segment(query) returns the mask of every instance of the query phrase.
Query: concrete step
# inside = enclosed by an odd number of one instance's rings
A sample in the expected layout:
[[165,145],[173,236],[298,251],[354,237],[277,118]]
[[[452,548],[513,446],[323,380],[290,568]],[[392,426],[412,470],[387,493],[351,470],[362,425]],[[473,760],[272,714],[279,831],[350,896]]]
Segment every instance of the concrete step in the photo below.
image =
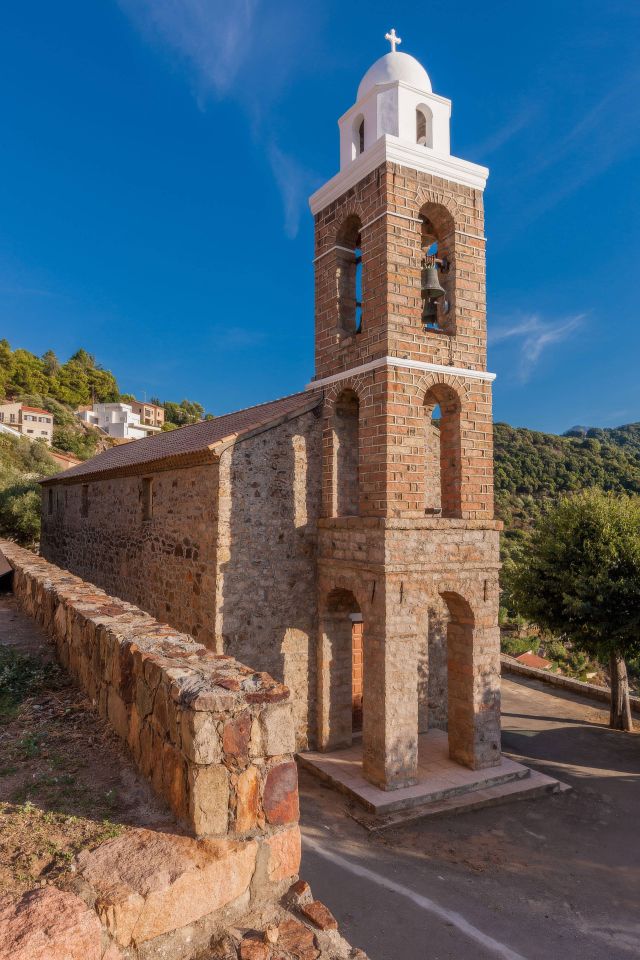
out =
[[387,829],[421,819],[443,817],[468,812],[515,801],[533,799],[541,796],[566,792],[573,789],[568,785],[537,771],[529,770],[529,775],[447,798],[409,809],[376,816],[356,808],[348,812],[350,816],[370,831],[377,831]]
[[363,778],[360,764],[344,763],[346,750],[327,754],[307,752],[296,755],[300,765],[362,805],[369,813],[379,817],[423,807],[427,804],[431,807],[471,793],[476,795],[481,791],[530,778],[530,769],[504,756],[498,766],[477,771],[472,771],[446,760],[446,768],[437,770],[411,787],[386,792],[374,786]]

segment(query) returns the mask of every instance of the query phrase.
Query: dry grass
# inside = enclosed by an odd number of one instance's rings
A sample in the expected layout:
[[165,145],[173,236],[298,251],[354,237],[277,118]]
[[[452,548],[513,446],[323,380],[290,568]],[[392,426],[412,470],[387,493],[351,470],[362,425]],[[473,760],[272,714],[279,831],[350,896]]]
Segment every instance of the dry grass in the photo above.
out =
[[75,856],[83,849],[91,848],[135,825],[171,829],[173,822],[170,815],[135,769],[122,744],[104,721],[95,715],[87,698],[76,689],[52,658],[51,647],[41,631],[15,610],[12,598],[2,597],[0,601],[0,895],[20,896],[24,891],[51,881],[62,887],[73,877]]

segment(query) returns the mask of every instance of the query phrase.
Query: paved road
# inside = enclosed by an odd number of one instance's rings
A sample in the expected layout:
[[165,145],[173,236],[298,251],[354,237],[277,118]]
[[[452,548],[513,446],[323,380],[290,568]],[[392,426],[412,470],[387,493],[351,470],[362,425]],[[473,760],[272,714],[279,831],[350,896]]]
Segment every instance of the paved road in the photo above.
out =
[[640,735],[615,733],[606,729],[607,713],[596,704],[575,696],[557,693],[539,683],[517,680],[503,680],[503,749],[512,756],[573,785],[573,792],[469,813],[437,821],[422,821],[372,837],[348,816],[346,800],[303,773],[301,783],[304,839],[303,875],[339,918],[344,934],[376,960],[573,960],[625,960],[640,956]]

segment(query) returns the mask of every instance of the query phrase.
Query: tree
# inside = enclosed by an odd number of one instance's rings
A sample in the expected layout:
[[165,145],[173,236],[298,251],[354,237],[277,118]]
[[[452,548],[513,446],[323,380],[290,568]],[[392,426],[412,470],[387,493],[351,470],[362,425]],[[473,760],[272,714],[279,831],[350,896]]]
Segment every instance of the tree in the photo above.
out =
[[4,398],[6,394],[6,389],[11,377],[13,366],[12,352],[9,342],[5,339],[0,339],[0,396]]
[[50,378],[54,376],[60,368],[60,363],[54,351],[50,349],[43,354],[42,359],[44,371],[46,375]]
[[83,460],[87,459],[95,454],[98,441],[98,435],[93,432],[85,432],[74,427],[56,426],[53,432],[53,444],[56,449],[71,453]]
[[626,660],[640,655],[640,498],[609,494],[593,489],[561,500],[537,521],[525,548],[519,551],[506,573],[510,594],[519,611],[541,627],[564,635],[576,648],[609,662],[611,689],[610,727],[631,731],[632,725]]
[[196,402],[185,399],[179,403],[170,401],[166,401],[163,405],[165,412],[165,420],[178,426],[197,422],[202,419],[204,412],[204,407],[200,404]]
[[25,349],[16,349],[12,356],[12,367],[10,379],[7,385],[7,389],[14,392],[41,393],[46,392],[47,380],[43,361]]

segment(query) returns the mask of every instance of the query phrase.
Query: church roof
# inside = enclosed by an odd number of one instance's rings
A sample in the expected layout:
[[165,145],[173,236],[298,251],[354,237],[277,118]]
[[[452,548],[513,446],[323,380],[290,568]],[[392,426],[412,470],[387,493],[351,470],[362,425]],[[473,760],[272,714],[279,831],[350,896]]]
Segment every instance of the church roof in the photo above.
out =
[[220,451],[217,447],[279,424],[316,407],[322,399],[321,391],[307,391],[193,424],[113,447],[94,457],[53,476],[43,479],[42,484],[74,482],[78,479],[100,479],[112,476],[142,473],[145,469],[170,468],[214,459]]

